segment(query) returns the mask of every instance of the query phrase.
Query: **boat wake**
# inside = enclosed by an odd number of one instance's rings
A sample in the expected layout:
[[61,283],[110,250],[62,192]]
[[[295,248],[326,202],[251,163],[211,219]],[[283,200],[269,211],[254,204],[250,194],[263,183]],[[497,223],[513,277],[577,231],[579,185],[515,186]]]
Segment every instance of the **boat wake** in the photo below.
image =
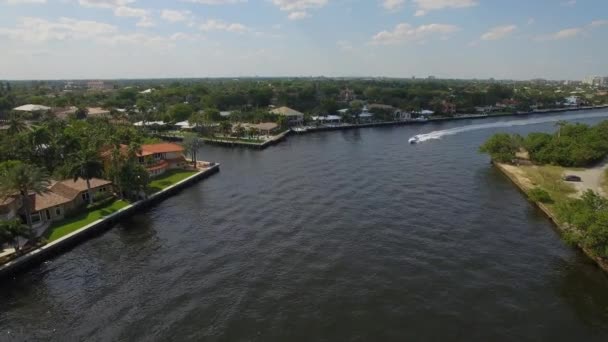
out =
[[600,113],[595,113],[564,115],[546,117],[540,118],[524,119],[489,123],[485,124],[477,124],[451,128],[449,129],[435,131],[428,133],[415,135],[416,141],[418,143],[427,141],[440,139],[445,136],[453,135],[465,132],[485,129],[506,127],[521,126],[551,122],[564,121],[589,118],[608,117],[608,112],[602,112]]

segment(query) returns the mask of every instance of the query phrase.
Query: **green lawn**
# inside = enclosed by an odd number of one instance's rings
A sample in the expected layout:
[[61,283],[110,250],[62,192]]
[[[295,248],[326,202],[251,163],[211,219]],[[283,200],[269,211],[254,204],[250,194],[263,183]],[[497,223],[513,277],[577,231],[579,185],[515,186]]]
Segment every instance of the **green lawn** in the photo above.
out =
[[149,185],[148,190],[148,194],[153,194],[160,191],[189,177],[197,173],[199,171],[181,170],[177,169],[175,170],[170,170],[159,176],[152,179]]
[[68,218],[62,221],[54,223],[45,235],[48,241],[51,242],[77,230],[87,225],[111,214],[116,212],[122,208],[126,207],[129,203],[121,200],[117,200],[110,202],[106,205],[94,210],[88,211],[73,217]]
[[529,166],[525,166],[521,167],[531,181],[537,186],[547,191],[555,202],[562,202],[571,198],[570,196],[576,192],[575,188],[570,183],[564,182],[562,178],[566,168],[555,166],[546,165],[544,166],[537,166],[533,167]]

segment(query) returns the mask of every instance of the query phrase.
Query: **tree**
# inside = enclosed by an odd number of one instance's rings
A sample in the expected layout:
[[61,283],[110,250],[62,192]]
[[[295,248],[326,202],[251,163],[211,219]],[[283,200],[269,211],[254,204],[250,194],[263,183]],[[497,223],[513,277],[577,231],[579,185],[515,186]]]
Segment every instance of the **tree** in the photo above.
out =
[[188,104],[180,103],[175,105],[174,105],[169,109],[169,113],[173,120],[176,122],[187,120],[191,116],[194,111],[192,107]]
[[493,160],[498,162],[507,163],[511,162],[514,160],[519,149],[519,144],[518,140],[513,136],[508,134],[500,133],[493,136],[482,145],[479,149],[480,152],[489,154]]
[[135,198],[139,197],[139,193],[143,192],[145,195],[145,191],[150,181],[150,176],[145,167],[137,162],[136,159],[129,159],[123,164],[122,164],[117,174],[117,184],[123,193],[127,195],[130,198]]
[[83,120],[87,118],[88,113],[88,109],[83,107],[79,107],[75,112],[74,114],[76,119],[79,120]]
[[80,177],[86,181],[89,204],[94,204],[94,196],[91,190],[90,181],[93,178],[98,177],[102,177],[103,171],[103,165],[100,159],[98,151],[94,148],[90,146],[86,146],[78,151],[70,157],[70,163],[68,167],[68,176],[73,177],[74,181],[77,181]]
[[202,141],[196,134],[190,133],[185,133],[183,141],[183,145],[186,151],[186,153],[190,154],[193,165],[196,166],[197,162],[197,154],[199,149],[202,145]]
[[202,132],[205,124],[207,120],[204,114],[199,112],[195,112],[189,117],[188,122],[190,126],[194,126],[194,129],[200,131],[198,132]]
[[245,132],[245,128],[240,124],[238,124],[235,128],[235,134],[237,138],[240,138],[244,136]]
[[0,164],[0,192],[5,198],[16,193],[21,197],[28,227],[32,231],[31,209],[32,204],[30,198],[30,193],[32,193],[40,195],[47,192],[50,183],[48,174],[43,169],[17,161],[8,161]]
[[7,132],[9,135],[15,135],[25,131],[29,128],[28,127],[24,120],[17,116],[12,116],[10,120],[9,121]]
[[219,127],[221,132],[225,135],[229,135],[232,131],[232,125],[230,122],[224,121],[225,122],[221,122]]
[[23,224],[19,219],[13,219],[15,220],[0,221],[0,250],[1,252],[1,247],[4,243],[8,243],[12,245],[16,253],[19,253],[20,249],[18,238],[20,237],[27,238],[31,238],[31,231],[28,226]]

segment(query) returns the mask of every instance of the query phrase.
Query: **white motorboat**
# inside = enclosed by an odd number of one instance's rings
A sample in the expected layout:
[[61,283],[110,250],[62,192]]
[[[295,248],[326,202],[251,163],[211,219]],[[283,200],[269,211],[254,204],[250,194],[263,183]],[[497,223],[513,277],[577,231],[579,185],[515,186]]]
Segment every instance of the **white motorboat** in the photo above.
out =
[[408,140],[409,143],[412,144],[417,144],[419,142],[419,138],[417,135],[413,137]]

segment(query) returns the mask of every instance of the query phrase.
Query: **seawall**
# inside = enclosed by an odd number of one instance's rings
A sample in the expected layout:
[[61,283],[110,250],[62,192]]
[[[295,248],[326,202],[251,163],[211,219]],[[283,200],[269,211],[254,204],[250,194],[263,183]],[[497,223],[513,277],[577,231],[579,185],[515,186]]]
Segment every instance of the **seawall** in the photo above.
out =
[[61,238],[29,252],[1,266],[0,267],[0,278],[8,277],[37,265],[55,256],[67,251],[81,243],[109,229],[120,220],[132,215],[136,212],[147,208],[180,191],[194,183],[206,178],[213,174],[219,172],[220,164],[216,164],[193,175],[150,196],[146,199],[135,202],[110,215],[109,215],[75,231]]

